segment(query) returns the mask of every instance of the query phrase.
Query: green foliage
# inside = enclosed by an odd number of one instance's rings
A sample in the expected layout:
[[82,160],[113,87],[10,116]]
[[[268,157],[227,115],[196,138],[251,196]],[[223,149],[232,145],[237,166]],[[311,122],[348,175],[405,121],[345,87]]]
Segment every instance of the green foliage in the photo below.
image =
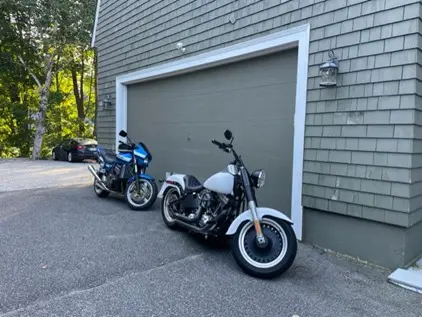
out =
[[[63,138],[80,136],[93,138],[93,127],[85,123],[85,119],[94,122],[95,112],[95,69],[93,53],[89,46],[94,21],[96,0],[80,0],[76,1],[66,0],[0,0],[0,157],[31,156],[35,124],[32,115],[39,111],[40,101],[39,89],[34,76],[43,84],[46,74],[45,54],[52,56],[54,62],[53,75],[45,121],[45,133],[40,157],[49,157],[53,146]],[[78,110],[77,95],[81,101]],[[20,61],[19,56],[24,61],[25,67]],[[76,84],[80,89],[73,89]]]

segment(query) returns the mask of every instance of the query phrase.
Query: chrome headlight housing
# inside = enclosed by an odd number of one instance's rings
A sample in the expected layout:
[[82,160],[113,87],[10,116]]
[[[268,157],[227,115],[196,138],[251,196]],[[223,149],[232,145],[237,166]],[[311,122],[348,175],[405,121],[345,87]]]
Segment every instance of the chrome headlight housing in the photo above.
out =
[[260,188],[263,186],[264,186],[266,179],[266,174],[264,170],[262,169],[261,169],[254,171],[251,175],[251,177],[253,184],[256,188]]

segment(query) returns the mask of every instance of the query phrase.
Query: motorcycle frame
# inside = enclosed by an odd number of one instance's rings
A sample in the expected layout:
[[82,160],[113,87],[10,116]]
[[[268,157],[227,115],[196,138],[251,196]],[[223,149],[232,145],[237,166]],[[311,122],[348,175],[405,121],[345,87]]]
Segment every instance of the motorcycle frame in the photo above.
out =
[[[256,236],[258,244],[263,245],[267,242],[262,232],[261,221],[263,217],[273,217],[288,222],[289,224],[293,224],[292,220],[280,211],[270,208],[262,207],[258,207],[254,187],[251,183],[251,177],[242,160],[237,154],[231,145],[224,144],[214,140],[212,142],[217,145],[226,152],[234,154],[235,160],[232,164],[236,164],[239,169],[239,174],[234,177],[240,180],[242,189],[243,189],[244,198],[239,203],[237,207],[237,216],[231,224],[225,234],[227,235],[231,235],[235,234],[240,226],[246,221],[252,221],[256,231]],[[187,195],[194,194],[196,193],[186,193],[185,190],[184,174],[171,174],[164,180],[162,180],[164,183],[158,195],[158,198],[162,199],[169,186],[177,189],[181,201]],[[245,198],[247,199],[248,209],[239,214],[240,210]],[[235,198],[238,193],[234,192]]]
[[[138,167],[137,160],[135,153],[135,147],[127,136],[129,141],[132,145],[127,144],[124,142],[120,141],[121,144],[129,145],[131,149],[121,149],[117,152],[124,153],[132,153],[132,158],[131,162],[133,165],[134,171],[134,175],[129,178],[120,178],[119,180],[121,188],[121,194],[123,194],[125,189],[133,182],[136,181],[136,189],[139,194],[139,179],[145,179],[149,180],[154,181],[154,178],[150,175],[145,173],[146,171],[146,167],[144,167],[139,171]],[[107,188],[99,178],[98,180],[103,184],[105,189],[109,191],[114,193],[119,194],[110,188]],[[97,155],[100,156],[103,149],[99,147],[97,150]],[[116,163],[115,162],[107,169],[113,169]],[[97,175],[99,174],[99,171],[96,171]],[[99,162],[99,156],[97,160]],[[141,145],[145,146],[144,144]]]

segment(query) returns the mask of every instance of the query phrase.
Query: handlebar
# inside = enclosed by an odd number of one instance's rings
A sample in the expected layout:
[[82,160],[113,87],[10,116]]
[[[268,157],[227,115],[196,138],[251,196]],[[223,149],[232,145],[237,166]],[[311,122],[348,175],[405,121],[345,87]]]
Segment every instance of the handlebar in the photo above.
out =
[[119,143],[122,144],[130,146],[132,148],[134,148],[136,145],[133,143],[126,143],[120,140],[119,139]]
[[223,144],[220,142],[214,139],[211,141],[211,142],[221,148],[223,147]]
[[230,153],[230,149],[235,158],[235,162],[237,161],[238,163],[243,165],[243,162],[240,156],[238,156],[238,155],[234,149],[232,144],[225,144],[214,139],[210,141],[216,145],[222,150],[227,153]]
[[228,148],[230,148],[230,145],[228,145],[224,143],[222,143],[214,139],[210,141],[212,142],[212,143],[216,145],[221,149],[227,153],[229,153],[230,152]]

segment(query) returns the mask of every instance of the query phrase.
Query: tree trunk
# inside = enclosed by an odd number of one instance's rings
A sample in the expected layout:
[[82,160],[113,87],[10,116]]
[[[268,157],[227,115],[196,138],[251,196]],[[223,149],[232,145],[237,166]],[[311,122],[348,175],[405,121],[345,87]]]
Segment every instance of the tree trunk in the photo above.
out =
[[82,49],[81,56],[80,82],[78,84],[77,69],[75,60],[73,60],[73,64],[71,68],[72,80],[73,84],[73,88],[77,109],[78,117],[79,133],[82,138],[85,131],[84,119],[85,120],[84,97],[84,79],[85,65],[84,61],[85,57],[85,51]]
[[[63,133],[62,120],[62,114],[61,110],[59,111],[58,112],[58,129],[59,135],[61,138]],[[59,95],[60,91],[60,85],[59,76],[59,72],[56,72],[56,91]]]
[[33,147],[33,160],[39,160],[40,154],[42,147],[43,138],[45,131],[45,120],[49,97],[51,84],[53,75],[52,72],[53,64],[53,60],[51,56],[47,55],[46,58],[46,67],[45,65],[46,72],[46,76],[45,80],[44,85],[40,87],[39,91],[40,99],[39,111],[35,115],[35,133]]
[[45,118],[47,106],[48,104],[49,88],[47,89],[46,85],[40,89],[40,102],[39,111],[35,115],[35,132],[33,148],[33,160],[39,159],[42,146],[43,136],[45,132]]
[[78,116],[79,132],[81,138],[84,132],[84,121],[85,115],[84,111],[83,96],[80,95],[79,86],[77,76],[77,72],[75,67],[72,67],[71,71],[73,84],[73,88],[77,109]]

